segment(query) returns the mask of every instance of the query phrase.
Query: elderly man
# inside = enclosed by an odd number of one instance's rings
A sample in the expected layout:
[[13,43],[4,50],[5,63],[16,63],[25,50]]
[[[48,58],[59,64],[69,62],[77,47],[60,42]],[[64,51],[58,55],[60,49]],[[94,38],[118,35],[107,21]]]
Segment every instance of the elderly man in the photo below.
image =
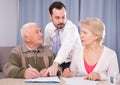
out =
[[[24,25],[21,29],[21,36],[24,42],[24,44],[22,45],[20,45],[14,48],[11,52],[9,56],[8,61],[4,67],[4,73],[6,77],[15,78],[28,78],[26,79],[35,78],[41,76],[46,72],[46,68],[50,66],[52,64],[54,57],[53,53],[52,52],[49,48],[50,47],[42,46],[43,40],[43,33],[42,35],[41,30],[39,26],[35,23],[28,23]],[[46,76],[48,76],[47,74]]]

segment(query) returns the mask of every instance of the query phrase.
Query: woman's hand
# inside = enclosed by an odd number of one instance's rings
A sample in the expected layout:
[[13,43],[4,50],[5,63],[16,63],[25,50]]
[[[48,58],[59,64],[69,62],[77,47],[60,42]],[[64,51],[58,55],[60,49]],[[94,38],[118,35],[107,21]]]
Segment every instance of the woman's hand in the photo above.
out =
[[85,76],[84,79],[89,80],[100,80],[100,76],[99,73],[95,72],[91,72],[91,73]]
[[66,70],[65,68],[62,74],[63,77],[67,77],[68,78],[72,76],[72,72],[70,68],[66,68]]

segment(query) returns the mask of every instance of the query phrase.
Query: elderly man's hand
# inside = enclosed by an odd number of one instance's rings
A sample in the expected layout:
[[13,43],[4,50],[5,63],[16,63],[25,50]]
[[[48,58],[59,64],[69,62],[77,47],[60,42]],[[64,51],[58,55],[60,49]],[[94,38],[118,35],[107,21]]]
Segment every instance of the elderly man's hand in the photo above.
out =
[[39,71],[38,71],[34,68],[31,67],[26,69],[24,74],[24,78],[29,79],[35,78],[39,77],[40,73],[39,75]]
[[47,71],[47,68],[45,68],[41,70],[40,73],[40,77],[48,77],[50,75],[46,74],[45,76],[45,72]]

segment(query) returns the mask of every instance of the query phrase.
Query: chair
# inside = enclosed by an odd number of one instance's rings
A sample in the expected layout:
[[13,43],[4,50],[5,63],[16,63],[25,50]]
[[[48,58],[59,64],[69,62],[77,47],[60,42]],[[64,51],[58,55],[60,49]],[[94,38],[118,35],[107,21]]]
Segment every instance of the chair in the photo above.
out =
[[4,78],[3,69],[3,67],[7,61],[10,51],[15,47],[13,46],[9,47],[0,47],[0,79],[3,78]]

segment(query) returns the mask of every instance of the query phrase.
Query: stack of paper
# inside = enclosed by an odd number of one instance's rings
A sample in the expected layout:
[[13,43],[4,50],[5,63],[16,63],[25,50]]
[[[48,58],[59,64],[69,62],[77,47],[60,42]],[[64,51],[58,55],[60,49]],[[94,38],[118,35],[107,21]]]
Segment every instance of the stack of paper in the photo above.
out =
[[28,83],[60,83],[60,79],[56,76],[57,77],[41,77],[33,79],[25,79],[25,82]]
[[65,84],[70,85],[97,85],[98,81],[85,80],[84,81],[83,77],[76,77],[66,78],[62,77],[65,82]]

